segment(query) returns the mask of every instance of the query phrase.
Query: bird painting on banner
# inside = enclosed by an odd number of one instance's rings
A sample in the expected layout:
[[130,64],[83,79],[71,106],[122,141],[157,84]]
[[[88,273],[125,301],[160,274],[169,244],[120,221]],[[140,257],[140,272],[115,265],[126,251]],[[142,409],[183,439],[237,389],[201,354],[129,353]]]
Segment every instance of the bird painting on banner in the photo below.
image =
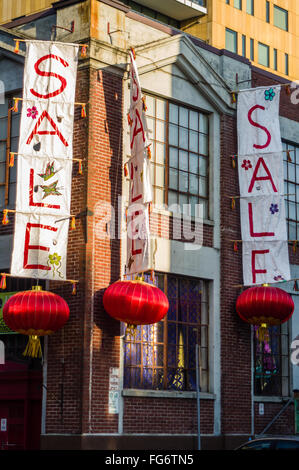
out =
[[11,275],[15,276],[59,280],[66,280],[66,261],[71,199],[73,120],[74,116],[74,105],[79,45],[39,41],[27,41],[24,76],[23,102],[21,116],[18,156],[16,210],[14,240],[11,268]]
[[279,120],[280,86],[273,87],[263,87],[240,91],[238,95],[237,119],[238,139],[238,167],[240,194],[240,206],[242,241],[243,273],[244,285],[250,285],[270,283],[285,280],[290,280],[290,273],[284,199],[283,159]]

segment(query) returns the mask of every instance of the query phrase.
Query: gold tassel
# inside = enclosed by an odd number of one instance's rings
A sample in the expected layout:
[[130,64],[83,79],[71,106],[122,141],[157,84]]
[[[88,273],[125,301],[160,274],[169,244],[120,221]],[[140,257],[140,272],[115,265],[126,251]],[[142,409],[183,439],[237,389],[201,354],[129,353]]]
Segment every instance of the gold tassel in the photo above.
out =
[[136,60],[136,54],[134,48],[131,47],[131,50],[134,60]]
[[124,174],[126,178],[128,175],[128,171],[127,164],[125,164],[124,167]]
[[86,106],[87,105],[83,104],[81,106],[81,117],[84,118],[86,117]]
[[131,118],[130,113],[128,113],[127,116],[127,118],[129,126],[131,126],[133,122]]
[[3,273],[1,279],[0,284],[0,288],[4,290],[5,288],[6,290],[6,275],[4,274]]
[[36,335],[30,335],[29,338],[25,351],[23,353],[24,356],[27,356],[35,358],[39,357],[41,358],[42,357],[42,353],[40,341],[39,337]]
[[19,98],[15,98],[14,101],[14,106],[10,109],[14,112],[18,112],[18,104]]
[[87,53],[87,48],[84,44],[81,48],[81,57],[84,58],[86,57]]
[[260,342],[264,342],[269,340],[269,334],[268,330],[267,325],[266,323],[262,323],[258,328],[257,332],[257,336]]
[[235,208],[235,198],[232,198],[231,203],[231,207],[233,211]]
[[75,218],[74,215],[71,219],[71,230],[72,230],[76,229],[76,225]]
[[14,165],[14,153],[12,152],[10,152],[9,167],[13,167]]
[[232,156],[232,168],[235,168],[236,166],[235,156]]
[[77,293],[77,288],[76,283],[75,281],[72,285],[72,295],[76,295]]
[[151,154],[150,145],[149,147],[148,145],[147,150],[148,159],[151,159]]
[[19,52],[19,40],[17,40],[15,46],[14,52],[18,54]]
[[145,96],[142,97],[143,106],[143,110],[146,112],[147,111],[146,100]]
[[149,202],[148,209],[149,216],[151,214],[152,210],[152,202]]
[[8,216],[7,215],[8,211],[9,210],[5,209],[3,211],[3,216],[2,223],[3,225],[7,225],[9,222]]
[[79,160],[78,171],[79,174],[82,175],[82,160]]
[[233,91],[231,94],[231,103],[236,103],[236,95]]

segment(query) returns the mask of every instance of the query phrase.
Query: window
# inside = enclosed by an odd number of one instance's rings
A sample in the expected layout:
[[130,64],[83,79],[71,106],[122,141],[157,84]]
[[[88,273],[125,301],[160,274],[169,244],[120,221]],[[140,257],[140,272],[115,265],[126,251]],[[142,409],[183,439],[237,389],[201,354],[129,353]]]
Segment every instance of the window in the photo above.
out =
[[242,35],[242,53],[243,57],[246,57],[246,36],[244,35]]
[[[6,96],[3,104],[0,104],[0,207],[14,206],[15,202],[16,180],[16,171],[17,159],[15,159],[15,163],[13,167],[9,167],[9,162],[10,152],[17,152],[18,150],[19,126],[21,102],[19,102],[19,111],[16,113],[12,111],[13,101],[12,96]],[[17,93],[14,97],[19,96]]]
[[226,0],[226,4],[230,5],[228,4],[230,4],[230,0]]
[[247,0],[247,3],[246,12],[251,15],[254,15],[254,0]]
[[154,203],[161,206],[165,203],[169,206],[176,203],[183,209],[183,205],[189,204],[190,210],[187,214],[192,216],[199,215],[195,213],[196,205],[203,204],[203,218],[208,218],[208,153],[209,147],[208,116],[195,110],[155,97],[146,95],[147,111],[147,121],[150,132],[150,137],[152,142],[151,149],[152,157],[151,174],[154,196]]
[[269,1],[266,1],[266,22],[269,23],[270,23],[270,5]]
[[289,73],[289,57],[287,53],[285,53],[285,75],[288,75]]
[[289,392],[289,375],[288,371],[289,363],[289,351],[288,324],[284,323],[279,326],[268,327],[263,340],[259,339],[258,327],[254,327],[254,391],[255,395],[268,396],[288,396]]
[[126,333],[124,341],[124,388],[192,391],[196,390],[196,344],[200,344],[201,378],[201,391],[207,392],[209,388],[208,371],[208,333],[209,323],[207,289],[209,285],[206,281],[167,274],[156,273],[156,285],[165,292],[169,300],[169,310],[167,316],[160,322],[155,324],[138,326],[134,337]]
[[299,145],[295,145],[287,142],[283,142],[284,156],[284,171],[285,189],[286,215],[288,231],[288,239],[293,240],[297,240],[299,236]]
[[273,53],[273,66],[274,70],[278,71],[277,70],[277,49],[274,48]]
[[234,7],[239,9],[242,10],[242,0],[234,0]]
[[238,52],[237,47],[237,32],[229,29],[230,28],[226,28],[226,43],[225,48],[230,51],[236,53]]
[[258,43],[258,60],[259,64],[264,66],[269,67],[269,46],[266,45],[261,43]]
[[254,61],[254,39],[251,38],[250,41],[250,60],[253,61]]
[[288,11],[281,8],[275,5],[274,6],[274,26],[275,26],[286,31],[288,31]]

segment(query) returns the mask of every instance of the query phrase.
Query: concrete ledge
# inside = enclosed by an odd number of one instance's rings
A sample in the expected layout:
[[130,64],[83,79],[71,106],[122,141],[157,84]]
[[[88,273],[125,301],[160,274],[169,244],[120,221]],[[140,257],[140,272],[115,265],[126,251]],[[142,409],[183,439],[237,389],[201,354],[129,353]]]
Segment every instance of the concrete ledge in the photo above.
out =
[[[197,395],[196,392],[190,392],[182,391],[184,392],[176,391],[171,391],[153,390],[131,389],[125,389],[121,392],[123,396],[153,398],[179,398],[192,399],[196,399]],[[208,393],[200,392],[200,398],[203,399],[214,400],[216,397],[216,395]]]

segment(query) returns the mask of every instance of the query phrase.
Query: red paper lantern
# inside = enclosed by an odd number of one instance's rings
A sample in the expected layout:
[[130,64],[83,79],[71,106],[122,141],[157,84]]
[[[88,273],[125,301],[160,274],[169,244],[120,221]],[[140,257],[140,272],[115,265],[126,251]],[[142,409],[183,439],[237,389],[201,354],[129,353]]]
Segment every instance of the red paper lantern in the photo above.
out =
[[241,319],[249,323],[265,329],[269,326],[279,325],[287,321],[292,315],[294,311],[294,303],[290,294],[279,288],[270,286],[256,286],[247,289],[241,293],[237,300],[236,307],[237,312]]
[[18,292],[8,299],[3,308],[3,318],[6,325],[12,330],[25,335],[29,335],[29,341],[23,354],[33,357],[41,356],[41,348],[39,336],[50,335],[65,325],[69,317],[69,309],[68,305],[64,299],[58,295],[54,293],[42,290],[41,286],[33,286],[31,291],[26,291]]
[[104,307],[107,313],[114,318],[130,325],[153,324],[159,322],[166,315],[169,308],[169,304],[167,296],[157,287],[140,280],[125,280],[123,281],[118,281],[109,286],[104,293],[103,300]]

